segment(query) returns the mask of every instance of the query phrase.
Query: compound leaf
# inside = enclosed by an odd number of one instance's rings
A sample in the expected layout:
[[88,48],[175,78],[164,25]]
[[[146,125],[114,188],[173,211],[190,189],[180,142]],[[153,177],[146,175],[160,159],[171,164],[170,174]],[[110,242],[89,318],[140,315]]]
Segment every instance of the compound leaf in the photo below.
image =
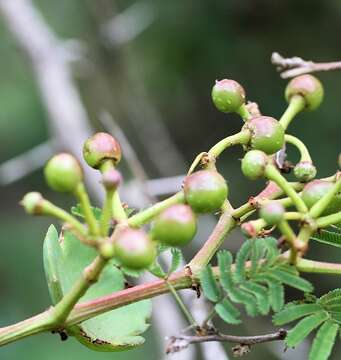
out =
[[321,231],[315,233],[311,238],[312,239],[321,243],[328,244],[326,245],[331,245],[337,247],[341,247],[341,233],[328,230],[319,230]]
[[168,275],[169,275],[179,268],[178,267],[181,265],[181,264],[183,260],[183,256],[181,250],[177,248],[171,248],[171,252],[172,258],[170,267],[168,271]]
[[289,272],[289,267],[285,267],[282,266],[275,268],[271,271],[271,276],[275,277],[280,282],[300,290],[304,292],[309,292],[313,291],[313,287],[311,283],[303,278],[299,277],[298,273],[294,274],[291,270]]
[[236,264],[235,269],[234,278],[236,282],[241,282],[245,280],[246,270],[245,272],[246,266],[246,262],[249,256],[250,252],[251,242],[253,240],[246,240],[241,247],[238,252],[236,256]]

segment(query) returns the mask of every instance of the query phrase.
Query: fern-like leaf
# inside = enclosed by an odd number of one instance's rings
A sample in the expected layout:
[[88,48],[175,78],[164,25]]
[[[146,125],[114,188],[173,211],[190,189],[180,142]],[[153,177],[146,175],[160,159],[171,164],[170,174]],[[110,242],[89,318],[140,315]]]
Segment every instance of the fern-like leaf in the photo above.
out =
[[290,330],[285,340],[287,346],[292,347],[297,345],[316,328],[328,319],[328,313],[324,311],[321,311],[314,314],[308,316],[298,322],[295,327]]
[[332,350],[339,329],[339,325],[328,319],[321,327],[318,332],[313,342],[312,347],[309,354],[309,360],[327,360]]
[[249,292],[255,296],[257,301],[257,306],[259,310],[260,313],[264,315],[268,313],[270,309],[270,305],[268,295],[267,289],[263,286],[253,282],[246,282],[241,285],[241,289],[243,289]]
[[218,302],[221,298],[221,292],[213,273],[212,268],[209,264],[201,271],[200,276],[200,280],[201,286],[205,295],[210,301],[214,302]]

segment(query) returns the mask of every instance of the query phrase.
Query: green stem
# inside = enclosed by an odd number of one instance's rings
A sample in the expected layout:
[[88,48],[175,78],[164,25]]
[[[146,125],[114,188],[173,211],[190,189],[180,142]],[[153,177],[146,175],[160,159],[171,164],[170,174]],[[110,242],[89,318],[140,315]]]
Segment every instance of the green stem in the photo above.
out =
[[113,195],[112,206],[112,215],[115,220],[118,221],[118,222],[127,220],[127,215],[122,205],[122,204],[118,191],[116,190]]
[[312,163],[312,160],[309,152],[307,148],[303,142],[301,140],[294,136],[287,134],[285,134],[285,142],[289,143],[293,145],[297,148],[300,153],[300,162],[306,161]]
[[290,256],[289,260],[291,264],[296,264],[297,260],[297,256],[298,254],[297,250],[295,246],[296,236],[294,232],[289,224],[285,219],[278,224],[278,227],[280,231],[285,238],[286,242],[290,245]]
[[104,204],[100,220],[100,228],[101,234],[104,238],[105,237],[109,234],[108,233],[110,226],[110,221],[112,217],[113,199],[113,195],[114,197],[115,190],[107,190],[106,193],[105,203]]
[[166,280],[166,283],[169,289],[177,303],[181,309],[183,313],[187,319],[190,325],[194,327],[197,327],[198,325],[195,320],[194,318],[188,309],[171,283]]
[[132,227],[139,227],[149,222],[150,221],[161,212],[166,209],[172,205],[186,202],[185,201],[183,190],[166,199],[157,203],[150,207],[132,216],[128,220],[128,224]]
[[272,164],[268,164],[266,167],[265,172],[266,177],[271,180],[275,182],[286,194],[288,196],[292,199],[293,203],[300,212],[305,213],[309,210],[301,198],[293,188],[287,181]]
[[296,115],[300,112],[305,108],[305,102],[303,97],[299,95],[295,95],[297,96],[293,96],[290,100],[290,102],[286,110],[280,119],[280,122],[284,129],[286,130],[289,125]]
[[209,156],[214,156],[212,157],[217,158],[225,149],[234,145],[245,145],[250,141],[251,135],[250,131],[249,130],[245,130],[235,134],[227,137],[223,139],[213,146],[208,152]]
[[322,262],[305,259],[300,258],[302,259],[299,259],[296,265],[297,269],[301,272],[314,273],[324,274],[337,275],[341,275],[341,264]]
[[218,222],[215,227],[208,239],[202,247],[193,258],[188,265],[193,273],[200,272],[203,266],[206,266],[219,248],[225,239],[226,235],[236,226],[236,222],[233,216],[233,208],[228,208],[230,209],[225,210],[220,217]]
[[341,222],[341,212],[340,212],[326,216],[321,217],[316,220],[316,224],[317,228],[323,228],[327,227],[331,225],[337,224]]
[[312,206],[308,214],[313,218],[316,218],[322,214],[323,212],[327,207],[334,199],[335,195],[340,191],[341,187],[341,176],[335,183],[331,189],[318,201]]
[[57,325],[61,324],[65,321],[72,310],[81,297],[85,294],[89,287],[97,281],[100,274],[103,269],[107,263],[107,260],[98,255],[93,262],[86,268],[83,271],[81,278],[74,284],[72,288],[53,309],[52,316],[53,322]]
[[311,226],[307,225],[304,225],[300,230],[297,236],[297,238],[298,240],[303,242],[304,243],[308,243],[311,236],[314,231],[314,230]]
[[238,109],[237,113],[241,116],[244,121],[244,122],[252,118],[252,116],[248,110],[245,104],[242,104],[240,108]]
[[92,235],[99,235],[99,226],[97,221],[93,213],[88,195],[85,188],[84,183],[81,183],[76,187],[75,194],[79,201],[86,221],[89,227],[89,230]]
[[87,236],[87,231],[83,224],[70,214],[64,210],[53,204],[47,200],[43,200],[42,207],[43,213],[46,215],[52,216],[68,224],[78,233],[83,237]]

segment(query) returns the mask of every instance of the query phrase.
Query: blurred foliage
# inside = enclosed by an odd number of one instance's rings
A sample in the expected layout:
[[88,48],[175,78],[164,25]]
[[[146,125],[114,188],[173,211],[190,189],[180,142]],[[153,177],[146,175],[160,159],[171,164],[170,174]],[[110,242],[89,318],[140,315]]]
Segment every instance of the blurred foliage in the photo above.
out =
[[[196,153],[205,150],[220,138],[237,131],[241,121],[233,115],[220,114],[213,108],[210,98],[211,87],[215,79],[225,77],[236,79],[244,85],[249,99],[258,102],[263,113],[279,117],[286,105],[283,98],[285,82],[281,80],[270,62],[271,51],[277,51],[286,56],[297,56],[318,61],[329,61],[341,58],[339,36],[341,4],[338,0],[325,1],[291,0],[285,1],[255,0],[249,1],[227,0],[199,1],[195,0],[147,1],[155,15],[153,23],[141,34],[130,42],[120,46],[110,46],[103,36],[102,25],[135,2],[130,0],[62,0],[56,1],[36,0],[35,3],[55,32],[62,38],[80,40],[85,52],[84,59],[74,64],[74,72],[86,107],[96,128],[100,128],[97,115],[104,109],[110,110],[135,146],[150,176],[159,176],[145,152],[145,143],[154,139],[138,139],[138,129],[133,126],[132,118],[139,115],[144,123],[150,120],[141,107],[136,108],[139,101],[160,113],[158,121],[163,121],[177,146],[189,164]],[[49,306],[42,266],[42,241],[49,221],[26,218],[17,204],[23,193],[31,189],[39,189],[48,194],[39,171],[15,184],[1,189],[2,203],[0,221],[1,235],[0,326],[22,319]],[[48,122],[30,65],[20,51],[0,18],[1,53],[0,62],[0,162],[8,159],[48,139]],[[325,176],[335,169],[340,146],[339,100],[341,72],[319,74],[325,86],[326,98],[318,112],[301,114],[289,129],[307,143],[319,170],[319,176]],[[1,349],[1,359],[24,359],[110,359],[112,355],[92,353],[70,340],[61,346],[56,336],[41,335]],[[239,170],[240,149],[233,149],[221,157],[222,171],[230,183],[232,201],[237,205],[262,186],[262,182],[250,183],[243,179]],[[151,336],[145,347],[126,354],[115,354],[115,359],[141,358],[158,359]],[[308,256],[338,261],[340,254],[315,243]],[[320,294],[337,285],[337,278],[310,276]],[[268,359],[277,357],[263,346],[252,353],[257,357],[266,355]],[[265,327],[252,319],[249,329]],[[65,198],[52,195],[60,202],[65,203]]]

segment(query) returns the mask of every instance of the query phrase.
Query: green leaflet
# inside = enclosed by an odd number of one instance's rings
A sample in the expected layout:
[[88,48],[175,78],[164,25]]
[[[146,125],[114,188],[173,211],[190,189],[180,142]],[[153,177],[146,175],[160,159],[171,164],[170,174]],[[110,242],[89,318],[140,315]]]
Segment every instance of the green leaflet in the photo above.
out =
[[223,251],[219,251],[217,255],[220,274],[220,283],[224,290],[227,292],[233,291],[234,285],[231,271],[231,267],[233,259],[231,253],[225,250],[221,250]]
[[315,233],[311,238],[313,240],[329,245],[337,247],[341,247],[341,234],[339,230],[335,231],[334,232],[334,228],[329,228],[329,230],[319,230],[321,231]]
[[215,305],[215,309],[218,315],[226,322],[232,324],[240,324],[241,320],[237,318],[241,315],[239,311],[229,300],[225,298],[222,301]]
[[267,284],[269,290],[268,295],[269,299],[269,303],[273,310],[273,311],[277,312],[281,310],[283,308],[284,304],[284,288],[282,284],[280,282],[269,275],[265,273],[266,274],[260,274],[255,277],[255,280],[258,282]]
[[267,289],[261,285],[251,282],[246,282],[241,285],[241,289],[248,291],[256,297],[257,301],[257,306],[261,314],[265,315],[269,312],[270,308],[270,306]]
[[209,264],[201,271],[200,276],[200,283],[204,293],[207,298],[208,299],[213,302],[217,302],[220,300],[221,296],[221,292],[215,279],[213,273],[212,268]]
[[235,266],[234,278],[236,282],[241,282],[245,280],[245,275],[246,273],[245,268],[246,268],[245,264],[249,256],[250,252],[251,242],[253,240],[246,240],[241,247],[238,252],[236,257]]
[[313,285],[312,287],[311,283],[304,279],[299,277],[299,276],[289,272],[284,268],[280,267],[276,268],[274,268],[271,272],[271,276],[275,277],[280,282],[295,288],[304,292],[311,292],[313,289]]
[[[67,330],[69,334],[75,336],[80,342],[94,350],[103,351],[116,351],[125,350],[144,343],[144,338],[140,336],[147,329],[149,325],[147,321],[151,314],[151,302],[147,300],[119,308],[85,321],[79,325],[73,326]],[[49,228],[44,244],[44,264],[47,280],[51,292],[51,279],[57,277],[63,294],[67,293],[78,279],[83,269],[92,262],[97,253],[91,248],[82,244],[69,232],[65,232],[58,240],[57,233],[53,226]],[[110,262],[103,271],[98,282],[91,287],[85,295],[81,298],[80,302],[88,301],[124,289],[124,278],[122,272],[115,266],[113,262]],[[51,298],[54,303],[59,300],[54,289]]]
[[172,258],[170,267],[167,273],[168,276],[175,271],[176,271],[181,264],[183,260],[183,256],[181,250],[177,248],[171,248],[171,252]]
[[324,360],[328,359],[335,341],[339,329],[339,325],[330,320],[328,320],[322,325],[317,334],[313,342],[312,347],[309,354],[309,360]]
[[284,309],[278,313],[273,317],[273,321],[275,325],[283,325],[308,315],[318,312],[322,310],[321,306],[317,304],[304,304],[296,305],[291,303],[287,305],[286,305]]
[[308,316],[298,322],[294,328],[289,331],[285,341],[288,347],[293,347],[297,345],[316,328],[323,322],[328,319],[328,313],[324,311],[321,311],[314,314]]

